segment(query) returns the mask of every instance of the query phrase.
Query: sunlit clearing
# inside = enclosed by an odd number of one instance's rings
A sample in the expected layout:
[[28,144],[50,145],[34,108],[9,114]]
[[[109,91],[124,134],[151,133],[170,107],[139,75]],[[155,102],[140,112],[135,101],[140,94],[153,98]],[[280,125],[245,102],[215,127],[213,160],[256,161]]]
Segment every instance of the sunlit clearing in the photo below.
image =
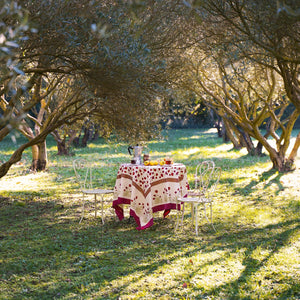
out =
[[255,212],[255,216],[253,216],[253,219],[256,225],[256,227],[258,227],[262,228],[272,224],[277,224],[283,220],[283,216],[279,215],[276,216],[275,211],[269,210],[271,211],[266,211],[262,209],[257,209]]
[[14,152],[16,150],[11,149],[13,150],[7,150],[5,151],[1,150],[0,154],[3,155],[7,155],[11,156]]
[[51,146],[53,147],[47,146],[47,151],[52,151],[57,152],[57,146],[55,145]]
[[202,132],[206,133],[216,133],[217,132],[216,128],[210,128],[205,131]]
[[214,134],[216,133],[216,129],[212,128],[204,131],[199,132],[199,135],[195,135],[188,137],[182,137],[177,140],[191,140],[200,139],[205,137],[205,134]]
[[91,144],[88,145],[88,148],[96,149],[94,148],[98,149],[102,149],[109,148],[109,145],[105,144],[101,145],[91,143]]
[[182,137],[177,140],[188,140],[195,139],[199,139],[203,136],[197,135],[193,135],[195,136],[187,137]]
[[55,189],[55,185],[53,185],[53,181],[55,181],[56,174],[50,174],[41,172],[39,173],[34,173],[26,175],[16,177],[12,177],[8,176],[1,179],[0,183],[0,191],[7,191],[5,192],[14,191],[20,191],[18,190],[27,191],[36,191],[48,189]]
[[157,144],[162,142],[166,142],[163,140],[153,140],[151,141],[147,141],[148,146],[150,144]]
[[194,154],[200,152],[200,148],[196,147],[198,148],[191,148],[187,150],[182,152],[183,155],[189,155]]

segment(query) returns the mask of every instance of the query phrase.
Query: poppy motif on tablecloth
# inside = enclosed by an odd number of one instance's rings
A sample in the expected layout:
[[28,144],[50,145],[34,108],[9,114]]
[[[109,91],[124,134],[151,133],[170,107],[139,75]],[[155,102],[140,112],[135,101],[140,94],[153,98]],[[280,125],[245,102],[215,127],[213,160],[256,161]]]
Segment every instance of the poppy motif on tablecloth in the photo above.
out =
[[118,169],[116,184],[114,190],[114,203],[116,200],[115,209],[117,209],[122,203],[126,204],[130,203],[130,210],[134,216],[139,225],[139,228],[145,228],[154,222],[152,212],[167,209],[174,209],[178,206],[176,200],[179,195],[187,194],[188,185],[186,169],[184,165],[169,166],[165,167],[157,166],[141,166],[123,165]]

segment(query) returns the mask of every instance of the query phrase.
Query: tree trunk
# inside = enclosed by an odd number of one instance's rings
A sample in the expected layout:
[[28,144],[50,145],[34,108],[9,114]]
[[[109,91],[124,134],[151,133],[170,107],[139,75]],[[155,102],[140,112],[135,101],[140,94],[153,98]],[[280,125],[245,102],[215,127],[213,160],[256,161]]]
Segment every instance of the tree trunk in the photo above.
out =
[[99,136],[100,136],[99,133],[99,127],[98,125],[95,129],[95,130],[92,137],[92,141],[98,140]]
[[47,164],[47,154],[46,141],[45,141],[43,142],[42,142],[37,145],[33,145],[32,148],[32,163],[30,168],[31,170],[36,172],[38,171],[42,171],[46,170]]
[[247,132],[244,132],[242,129],[242,135],[244,139],[248,153],[253,156],[255,156],[255,148],[251,138]]
[[74,130],[70,130],[69,138],[68,142],[65,135],[63,138],[62,138],[57,130],[55,130],[52,134],[57,144],[57,147],[58,151],[57,155],[62,156],[66,156],[73,155],[70,151],[72,143],[74,143],[74,139],[76,139],[76,131]]
[[84,127],[84,135],[82,139],[81,145],[82,147],[86,147],[87,146],[87,142],[89,141],[91,136],[91,132],[90,127]]
[[53,127],[49,127],[49,128],[38,136],[34,138],[28,142],[20,146],[11,156],[9,160],[1,165],[0,166],[0,178],[1,178],[6,175],[12,165],[18,162],[22,158],[22,154],[24,150],[37,144],[37,143],[41,143],[54,128]]
[[46,140],[44,141],[38,145],[39,151],[38,171],[42,171],[46,170],[47,165],[48,161],[47,156],[47,149]]
[[81,130],[79,130],[79,133],[77,137],[76,135],[74,139],[73,140],[73,146],[76,147],[80,147],[80,140],[81,134]]
[[69,153],[69,151],[66,145],[65,139],[61,139],[56,141],[57,143],[57,148],[58,150],[57,155],[62,156],[68,155]]
[[280,155],[277,152],[277,155],[274,155],[270,153],[270,158],[273,164],[272,168],[275,169],[276,169],[280,172],[283,172],[290,171],[290,168],[286,169],[285,162],[285,158]]
[[255,155],[258,156],[262,156],[262,152],[263,146],[261,142],[258,142],[258,143],[255,149]]
[[294,162],[297,155],[298,150],[300,146],[300,132],[299,132],[296,138],[295,143],[291,152],[287,160],[286,164],[289,165],[290,165],[291,169],[295,168],[294,167]]
[[57,144],[57,151],[58,149],[57,155],[62,156],[68,156],[69,154],[69,148],[66,142],[66,138],[65,137],[61,138],[58,132],[59,131],[54,131],[56,132],[52,133],[53,137],[54,137]]
[[4,163],[0,166],[0,178],[1,178],[6,175],[12,165],[17,162],[21,160],[23,151],[27,148],[25,143],[25,145],[23,145],[15,151],[8,161]]
[[273,169],[277,169],[280,172],[287,172],[292,171],[294,170],[293,161],[294,160],[290,161],[287,159],[286,158],[286,152],[282,151],[277,151],[267,142],[264,143],[264,139],[266,138],[264,138],[261,140],[260,141],[267,150],[268,152],[273,165],[272,167]]
[[77,132],[74,130],[70,130],[69,134],[69,138],[66,144],[69,152],[69,155],[73,155],[73,153],[70,153],[71,147],[74,143],[75,138],[76,140],[76,136]]
[[222,137],[224,142],[226,142],[230,141],[229,136],[228,138],[227,130],[224,118],[222,118],[222,123],[221,121],[222,126],[221,127],[221,131]]
[[39,158],[39,149],[38,145],[34,145],[31,147],[32,151],[32,163],[30,167],[30,171],[31,170],[35,172],[37,171],[39,167],[39,162],[38,164]]
[[210,112],[211,110],[210,116],[211,114],[211,119],[213,120],[214,126],[217,130],[218,136],[220,139],[222,136],[222,127],[221,123],[222,119],[217,113],[216,116],[217,120],[215,122],[214,119],[214,112],[211,108]]
[[223,122],[226,132],[226,134],[228,138],[232,143],[234,147],[234,149],[241,149],[242,147],[241,143],[239,141],[236,137],[234,133],[236,131],[234,127],[234,124],[225,118],[223,116]]

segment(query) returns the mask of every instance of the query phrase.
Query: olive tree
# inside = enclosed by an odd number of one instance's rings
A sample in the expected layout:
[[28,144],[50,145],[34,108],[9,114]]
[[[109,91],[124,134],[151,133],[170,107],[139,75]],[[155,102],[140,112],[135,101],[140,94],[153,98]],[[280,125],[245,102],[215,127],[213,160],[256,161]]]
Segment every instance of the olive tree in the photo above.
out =
[[[184,53],[183,57],[189,63],[186,85],[193,86],[208,104],[220,114],[237,134],[244,133],[258,141],[268,152],[274,168],[283,171],[291,169],[300,144],[300,134],[298,134],[289,156],[287,152],[291,141],[291,134],[295,123],[300,113],[300,92],[299,69],[300,58],[299,53],[300,24],[298,18],[287,14],[284,11],[278,14],[273,1],[244,1],[240,0],[224,1],[210,0],[208,1],[191,1],[188,5],[195,15],[197,21],[198,37],[198,44]],[[286,117],[284,110],[290,103],[294,108],[291,113]],[[296,1],[289,1],[289,5],[296,10]],[[275,141],[275,146],[266,138],[271,135]],[[262,130],[262,126],[268,122],[266,135]],[[252,143],[246,135],[247,140]]]
[[[122,138],[138,140],[152,138],[157,132],[165,88],[169,81],[164,68],[171,56],[163,49],[170,48],[172,37],[176,37],[175,28],[169,25],[177,21],[177,17],[169,18],[167,12],[158,8],[167,8],[163,1],[150,1],[141,9],[121,1],[108,0],[104,1],[87,1],[78,0],[69,5],[69,1],[19,1],[28,12],[28,21],[35,26],[36,30],[27,32],[28,38],[17,47],[16,58],[22,66],[22,76],[19,80],[33,82],[27,92],[17,96],[13,102],[7,94],[3,93],[3,111],[16,120],[16,128],[30,140],[18,149],[7,162],[0,166],[0,177],[4,176],[12,164],[17,162],[27,147],[33,147],[33,168],[38,170],[46,168],[45,141],[48,134],[63,126],[74,124],[88,116],[97,118],[98,122]],[[10,130],[9,124],[5,123],[2,128],[3,138]],[[153,13],[161,10],[163,19]],[[164,34],[153,37],[153,31]],[[61,92],[67,86],[68,94]],[[12,114],[5,108],[12,107]],[[22,114],[22,120],[17,118]],[[167,34],[172,31],[172,35]]]
[[[28,23],[28,14],[26,10],[18,4],[18,1],[3,1],[0,5],[0,141],[23,119],[27,111],[31,109],[38,101],[40,99],[33,99],[22,104],[22,109],[20,109],[20,105],[18,104],[19,98],[32,88],[39,78],[39,74],[32,74],[25,79],[22,62],[19,59],[19,53],[21,45],[28,37],[28,32],[34,32],[35,28]],[[18,112],[14,111],[17,105],[19,108]]]

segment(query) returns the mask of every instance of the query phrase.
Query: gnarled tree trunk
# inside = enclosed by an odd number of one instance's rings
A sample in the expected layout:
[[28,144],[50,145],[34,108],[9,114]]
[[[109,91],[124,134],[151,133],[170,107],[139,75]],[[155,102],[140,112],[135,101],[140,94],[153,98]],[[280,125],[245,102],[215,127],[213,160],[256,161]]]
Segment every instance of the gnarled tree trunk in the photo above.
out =
[[295,159],[297,155],[298,150],[300,146],[300,132],[299,132],[296,138],[295,143],[289,156],[286,162],[286,164],[292,168],[293,168]]
[[35,171],[37,171],[39,166],[39,161],[38,163],[39,157],[39,149],[38,145],[34,145],[31,147],[32,151],[32,162],[30,168],[30,170]]
[[1,165],[0,166],[0,178],[6,175],[12,165],[16,163],[21,160],[23,151],[28,148],[39,143],[42,143],[46,138],[49,133],[52,129],[53,130],[50,126],[49,130],[47,130],[43,132],[39,135],[35,137],[28,142],[20,146],[11,156],[8,161],[7,161]]
[[230,140],[232,143],[234,147],[234,149],[238,149],[242,148],[242,146],[239,139],[238,139],[236,134],[235,134],[237,130],[236,129],[234,125],[234,124],[224,117],[221,119],[223,120],[222,122],[224,126],[228,140]]
[[46,140],[44,141],[38,145],[39,149],[39,167],[38,171],[41,171],[46,170],[47,164],[48,164],[47,149]]
[[57,155],[64,156],[68,156],[73,154],[70,152],[72,143],[73,143],[77,133],[75,130],[70,130],[69,134],[68,135],[69,137],[67,141],[67,137],[65,134],[62,138],[58,130],[55,130],[55,131],[51,133],[55,140],[57,144],[57,147],[58,151]]
[[44,141],[40,143],[32,146],[32,163],[30,169],[33,171],[42,171],[46,170],[47,164],[47,154],[46,141]]

